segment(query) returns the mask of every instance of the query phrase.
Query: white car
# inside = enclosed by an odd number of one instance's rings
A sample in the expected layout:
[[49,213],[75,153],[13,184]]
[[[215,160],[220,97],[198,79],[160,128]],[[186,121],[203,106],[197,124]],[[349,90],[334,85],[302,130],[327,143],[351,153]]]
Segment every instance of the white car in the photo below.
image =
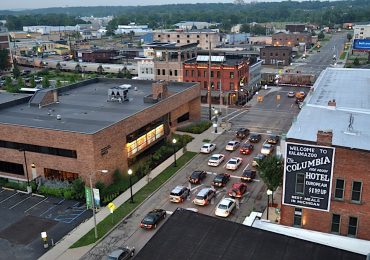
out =
[[236,204],[235,199],[229,198],[225,198],[220,201],[220,202],[217,206],[215,211],[215,215],[218,216],[223,217],[227,217],[231,214],[232,210],[236,207]]
[[226,165],[226,169],[231,170],[237,170],[239,166],[240,166],[242,162],[242,158],[238,157],[233,157],[231,158],[230,158]]
[[240,142],[238,141],[229,141],[228,144],[227,144],[225,149],[228,151],[233,151],[237,149],[240,145]]
[[266,143],[264,143],[261,149],[261,154],[268,155],[269,155],[273,152],[274,148],[273,145]]
[[214,154],[209,158],[208,163],[208,165],[211,166],[216,166],[216,167],[220,165],[224,160],[225,159],[225,155],[223,154]]
[[216,144],[212,143],[207,143],[203,144],[203,145],[200,150],[201,153],[210,153],[215,150],[216,146]]

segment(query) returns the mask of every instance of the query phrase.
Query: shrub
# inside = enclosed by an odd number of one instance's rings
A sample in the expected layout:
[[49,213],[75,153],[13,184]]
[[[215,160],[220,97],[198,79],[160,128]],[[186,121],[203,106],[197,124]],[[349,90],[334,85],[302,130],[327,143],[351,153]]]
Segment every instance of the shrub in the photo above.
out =
[[81,178],[77,178],[79,179],[74,180],[71,185],[71,191],[74,198],[79,199],[83,199],[85,195],[85,184]]
[[191,133],[195,134],[199,134],[203,132],[209,128],[213,124],[209,121],[201,121],[199,122],[193,123],[187,126],[181,127],[177,129],[179,131]]
[[121,172],[117,169],[116,169],[113,174],[113,183],[117,183],[121,182],[123,177],[122,176]]

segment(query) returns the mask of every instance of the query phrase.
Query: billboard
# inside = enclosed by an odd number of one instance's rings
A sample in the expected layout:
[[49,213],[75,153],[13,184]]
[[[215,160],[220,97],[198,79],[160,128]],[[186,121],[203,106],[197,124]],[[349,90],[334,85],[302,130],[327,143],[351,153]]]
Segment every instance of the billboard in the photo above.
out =
[[283,204],[293,206],[308,208],[318,210],[329,211],[330,207],[330,203],[332,180],[334,161],[335,148],[329,147],[301,144],[286,142],[286,151],[284,170],[283,195]]
[[370,39],[354,39],[353,46],[353,50],[370,51]]

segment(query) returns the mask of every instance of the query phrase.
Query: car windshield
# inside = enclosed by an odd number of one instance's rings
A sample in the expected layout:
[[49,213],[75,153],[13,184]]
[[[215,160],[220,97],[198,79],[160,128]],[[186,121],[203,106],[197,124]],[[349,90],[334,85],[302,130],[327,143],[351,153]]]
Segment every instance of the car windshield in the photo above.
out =
[[251,171],[247,171],[243,173],[243,175],[248,177],[251,176]]
[[202,149],[203,148],[207,148],[211,145],[203,145]]
[[264,143],[263,148],[269,149],[271,146],[270,144],[265,144]]
[[154,217],[149,215],[147,215],[143,220],[142,222],[145,223],[153,223],[154,221]]
[[219,204],[218,208],[221,209],[228,209],[227,205],[223,204]]
[[178,191],[174,192],[171,192],[170,195],[175,196],[179,196],[180,195],[180,191],[176,192]]
[[228,144],[229,146],[233,146],[234,144],[234,142],[229,142]]
[[220,158],[217,156],[213,156],[209,159],[212,160],[218,160]]
[[217,175],[214,179],[214,181],[218,182],[216,181],[222,181],[223,177],[223,175]]
[[198,178],[199,176],[199,172],[193,172],[191,176],[191,178]]
[[198,195],[197,194],[196,199],[200,200],[204,200],[206,196],[204,195]]
[[231,160],[227,163],[232,164],[236,164],[237,163],[236,160]]

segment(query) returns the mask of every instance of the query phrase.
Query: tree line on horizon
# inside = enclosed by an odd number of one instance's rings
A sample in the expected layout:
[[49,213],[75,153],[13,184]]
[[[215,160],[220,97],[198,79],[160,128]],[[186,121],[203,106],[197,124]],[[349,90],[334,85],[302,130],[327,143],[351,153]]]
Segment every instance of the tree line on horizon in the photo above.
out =
[[0,19],[6,19],[9,30],[21,30],[23,26],[38,25],[74,25],[78,23],[85,23],[78,17],[85,16],[90,16],[101,17],[111,15],[115,16],[108,26],[108,30],[113,31],[120,24],[127,24],[134,21],[138,24],[146,24],[155,29],[168,28],[181,21],[200,21],[220,23],[222,30],[227,31],[235,24],[243,24],[253,22],[261,23],[266,22],[299,22],[330,26],[347,22],[363,22],[368,21],[370,14],[370,1],[366,0],[346,0],[333,2],[325,1],[310,1],[300,2],[290,1],[267,3],[267,2],[244,4],[219,3],[191,4],[181,4],[150,6],[116,6],[51,8],[17,11],[0,11]]

